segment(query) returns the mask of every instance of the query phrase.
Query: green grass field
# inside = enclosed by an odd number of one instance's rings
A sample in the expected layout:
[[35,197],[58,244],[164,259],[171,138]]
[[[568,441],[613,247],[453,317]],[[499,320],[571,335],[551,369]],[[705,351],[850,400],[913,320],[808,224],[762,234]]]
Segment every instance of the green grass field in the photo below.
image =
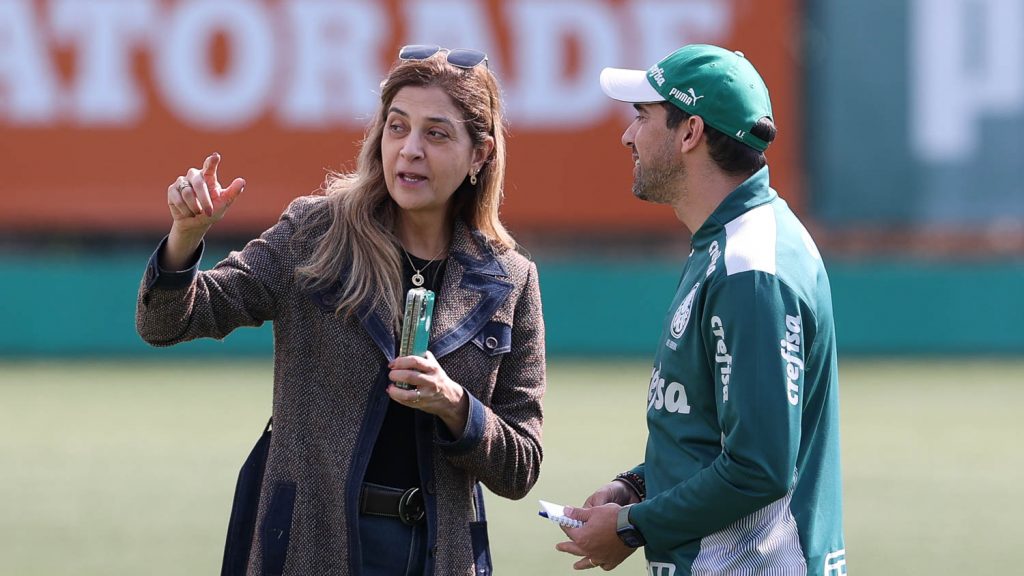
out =
[[[218,574],[231,495],[237,470],[265,422],[270,406],[270,362],[248,360],[236,362],[183,361],[176,363],[4,362],[0,371],[0,573],[12,576]],[[1024,434],[1024,424],[1018,414],[1024,403],[1024,361],[987,360],[847,361],[841,365],[842,424],[848,561],[852,575],[1020,574],[1015,548],[1023,540],[1024,452],[1016,443]],[[561,530],[536,516],[537,498],[578,505],[597,486],[643,457],[644,411],[649,368],[645,360],[610,362],[555,361],[550,365],[546,411],[544,468],[536,489],[523,501],[488,500],[492,547],[498,574],[528,575],[571,574],[570,558],[553,551]],[[637,576],[645,571],[638,554],[616,571]]]

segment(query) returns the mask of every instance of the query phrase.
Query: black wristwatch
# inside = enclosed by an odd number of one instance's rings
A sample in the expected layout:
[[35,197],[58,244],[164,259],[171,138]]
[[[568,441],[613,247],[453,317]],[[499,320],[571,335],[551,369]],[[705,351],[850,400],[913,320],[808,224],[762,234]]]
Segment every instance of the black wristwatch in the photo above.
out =
[[630,523],[629,518],[629,509],[633,504],[622,507],[618,512],[616,533],[626,546],[633,548],[638,548],[643,546],[647,543],[644,538],[637,528]]

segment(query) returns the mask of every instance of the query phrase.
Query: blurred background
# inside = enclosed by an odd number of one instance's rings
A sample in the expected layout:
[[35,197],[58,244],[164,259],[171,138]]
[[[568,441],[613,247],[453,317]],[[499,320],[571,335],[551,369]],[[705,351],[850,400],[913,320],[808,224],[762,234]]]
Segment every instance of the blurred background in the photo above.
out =
[[[848,563],[857,574],[1011,573],[1017,571],[1024,457],[1014,441],[1024,430],[1015,414],[1024,401],[1024,210],[1024,3],[1020,0],[386,0],[0,0],[0,507],[0,572],[14,574],[216,573],[235,475],[270,410],[271,327],[238,330],[223,342],[203,341],[155,351],[134,334],[135,295],[147,258],[169,227],[166,186],[214,150],[222,154],[221,179],[247,178],[246,193],[209,235],[204,269],[272,225],[291,198],[316,192],[329,171],[350,171],[382,79],[403,43],[481,48],[502,83],[510,132],[504,221],[540,268],[550,362],[544,471],[536,490],[521,503],[490,498],[495,561],[500,574],[569,574],[569,562],[551,551],[561,532],[536,520],[536,498],[579,504],[599,484],[642,459],[649,358],[688,249],[688,233],[668,209],[636,201],[630,193],[631,157],[618,140],[634,111],[603,96],[596,79],[604,66],[645,68],[682,44],[704,42],[743,51],[763,74],[771,92],[779,136],[768,152],[772,183],[811,230],[830,270],[840,351]],[[641,559],[633,558],[619,571],[643,573]]]

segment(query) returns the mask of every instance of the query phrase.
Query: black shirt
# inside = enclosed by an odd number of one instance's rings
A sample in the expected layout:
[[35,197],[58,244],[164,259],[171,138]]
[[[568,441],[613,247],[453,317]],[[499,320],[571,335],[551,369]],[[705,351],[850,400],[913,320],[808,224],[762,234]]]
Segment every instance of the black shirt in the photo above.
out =
[[[389,399],[386,414],[369,462],[365,477],[365,481],[381,485],[404,489],[420,485],[420,481],[415,438],[415,410]],[[431,261],[421,259],[403,252],[403,294],[413,287],[411,279],[415,271],[409,262],[409,258],[424,277],[423,287],[432,290],[435,294],[435,308],[440,297],[440,290],[447,259]],[[404,296],[400,302],[404,304]]]

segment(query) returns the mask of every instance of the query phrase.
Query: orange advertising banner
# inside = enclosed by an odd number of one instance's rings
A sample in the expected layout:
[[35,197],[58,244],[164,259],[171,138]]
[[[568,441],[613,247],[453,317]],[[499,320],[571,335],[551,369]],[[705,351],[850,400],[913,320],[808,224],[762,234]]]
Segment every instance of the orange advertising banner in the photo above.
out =
[[245,177],[248,189],[217,228],[247,234],[269,227],[292,198],[317,191],[328,171],[352,169],[365,124],[378,104],[378,87],[402,43],[423,43],[482,49],[502,84],[510,133],[504,219],[513,232],[649,233],[670,231],[680,226],[671,211],[642,203],[631,196],[632,159],[619,137],[634,113],[629,105],[609,100],[600,90],[597,77],[604,66],[646,68],[681,44],[703,42],[743,51],[764,76],[771,92],[779,136],[768,152],[773,184],[788,201],[800,208],[799,23],[796,0],[390,0],[3,0],[0,4],[0,228],[6,232],[132,233],[165,230],[170,224],[165,190],[177,177],[215,151],[222,155],[221,181]]

